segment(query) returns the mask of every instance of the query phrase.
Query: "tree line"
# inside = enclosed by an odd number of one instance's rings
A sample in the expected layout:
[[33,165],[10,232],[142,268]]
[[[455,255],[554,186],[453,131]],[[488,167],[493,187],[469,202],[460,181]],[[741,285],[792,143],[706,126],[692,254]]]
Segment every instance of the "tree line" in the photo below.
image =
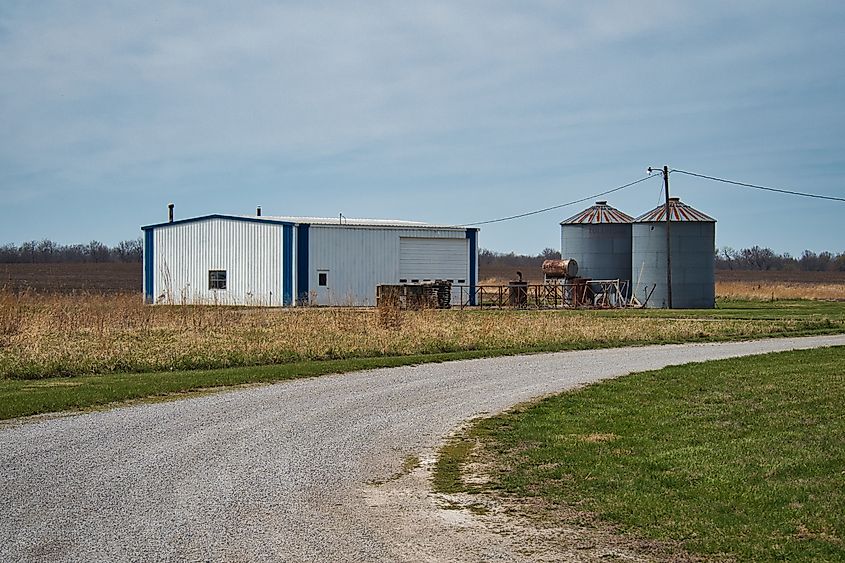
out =
[[724,247],[716,250],[715,261],[716,269],[729,270],[755,270],[762,271],[773,270],[796,271],[845,271],[845,252],[836,254],[826,251],[818,253],[805,249],[802,254],[796,258],[787,253],[778,254],[771,249],[758,246],[753,247],[738,250],[728,247]]
[[[845,252],[836,254],[826,251],[816,253],[807,249],[798,257],[794,257],[787,253],[777,253],[769,248],[755,246],[736,250],[730,247],[716,248],[714,256],[716,270],[755,270],[762,271],[773,270],[796,271],[845,271]],[[479,253],[479,264],[482,268],[519,269],[529,270],[538,268],[544,259],[557,259],[561,257],[560,252],[551,248],[547,248],[537,255],[527,255],[511,253],[502,253],[482,248]]]
[[97,263],[110,262],[141,262],[143,253],[143,241],[139,238],[131,240],[122,241],[111,247],[98,241],[94,240],[86,244],[77,244],[63,245],[47,239],[39,241],[28,241],[19,245],[7,244],[0,246],[0,263],[80,263],[93,262]]
[[[122,241],[111,247],[94,239],[86,244],[63,245],[47,239],[40,241],[28,241],[19,245],[7,244],[0,246],[0,263],[60,263],[111,262],[141,262],[143,253],[142,238]],[[817,253],[806,249],[798,258],[786,253],[777,253],[766,247],[755,246],[737,250],[730,247],[717,248],[714,255],[716,269],[729,270],[740,270],[833,271],[845,271],[845,252],[836,254],[826,251]],[[479,249],[479,266],[487,267],[530,270],[539,267],[543,260],[561,258],[560,252],[550,247],[535,255],[497,252],[489,249]]]

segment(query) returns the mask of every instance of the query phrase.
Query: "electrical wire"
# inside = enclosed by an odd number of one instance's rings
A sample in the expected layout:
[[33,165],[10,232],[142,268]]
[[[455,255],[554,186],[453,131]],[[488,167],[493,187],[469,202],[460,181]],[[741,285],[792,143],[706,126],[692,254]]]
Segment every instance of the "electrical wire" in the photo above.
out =
[[808,193],[769,187],[736,181],[696,173],[677,169],[673,169],[669,172],[676,172],[687,175],[720,182],[739,186],[798,196],[836,201],[845,202],[845,198]]
[[658,191],[657,205],[659,206],[663,200],[664,191],[664,187],[662,183],[661,184]]
[[459,226],[476,226],[502,222],[525,217],[542,213],[591,200],[633,186],[651,178],[661,176],[660,172],[654,174],[650,174],[642,178],[614,188],[573,201],[541,209],[501,218],[464,224]]

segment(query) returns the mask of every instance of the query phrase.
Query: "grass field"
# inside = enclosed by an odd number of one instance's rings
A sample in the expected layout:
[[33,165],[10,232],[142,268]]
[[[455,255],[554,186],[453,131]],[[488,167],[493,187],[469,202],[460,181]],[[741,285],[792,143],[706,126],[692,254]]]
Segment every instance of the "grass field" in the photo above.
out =
[[142,268],[141,263],[24,263],[22,264],[0,264],[0,289],[17,292],[58,293],[90,292],[99,293],[114,293],[141,292]]
[[806,272],[772,271],[765,272],[753,271],[717,271],[716,290],[717,296],[727,299],[779,300],[790,299],[845,300],[845,272]]
[[[533,515],[552,520],[566,516],[583,521],[605,521],[634,536],[660,540],[693,554],[746,561],[845,561],[845,358],[845,348],[830,348],[694,364],[636,374],[550,398],[477,423],[442,451],[433,483],[441,491],[495,492],[516,497],[543,500],[547,508]],[[487,480],[465,480],[462,470],[470,460],[481,466]]]
[[282,309],[200,306],[144,306],[136,295],[49,295],[0,293],[0,378],[38,379],[47,377],[218,368],[289,363],[300,361],[411,355],[479,350],[522,349],[570,349],[667,342],[723,340],[772,336],[845,332],[845,303],[801,302],[778,302],[774,304],[723,302],[718,309],[702,311],[521,311],[517,310],[471,311],[445,310],[401,311],[385,319],[378,310],[345,308],[320,309],[308,308]]
[[0,293],[0,417],[7,418],[228,385],[261,382],[374,367],[508,354],[689,341],[710,341],[845,332],[845,303],[802,301],[769,303],[759,302],[721,302],[715,310],[520,311],[516,310],[469,311],[449,310],[395,311],[386,320],[376,309],[280,309],[198,306],[143,306],[136,295],[101,296]]

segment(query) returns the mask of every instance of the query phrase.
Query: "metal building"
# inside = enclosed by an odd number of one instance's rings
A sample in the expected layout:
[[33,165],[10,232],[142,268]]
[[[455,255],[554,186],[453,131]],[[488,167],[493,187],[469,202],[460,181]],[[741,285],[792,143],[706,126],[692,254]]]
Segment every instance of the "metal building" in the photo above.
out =
[[[144,294],[147,303],[191,303],[282,306],[299,304],[338,305],[375,305],[376,285],[446,280],[471,287],[464,295],[473,295],[478,273],[477,229],[440,226],[408,221],[224,215],[216,214],[144,226]],[[452,301],[457,302],[455,289]]]
[[632,228],[632,268],[635,297],[649,308],[669,307],[669,298],[667,272],[669,258],[671,258],[672,308],[713,308],[715,304],[715,282],[714,263],[715,241],[715,219],[683,203],[677,198],[669,198],[669,229],[670,237],[668,250],[666,231],[667,226],[665,205],[661,205],[635,219]]
[[578,265],[578,277],[600,280],[631,280],[632,217],[607,204],[607,201],[597,201],[596,204],[561,222],[561,258],[574,258]]

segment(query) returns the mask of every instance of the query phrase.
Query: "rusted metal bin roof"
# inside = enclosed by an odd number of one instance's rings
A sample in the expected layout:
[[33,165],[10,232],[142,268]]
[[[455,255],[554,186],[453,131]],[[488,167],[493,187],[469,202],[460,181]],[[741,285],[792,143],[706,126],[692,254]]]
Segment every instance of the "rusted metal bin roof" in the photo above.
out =
[[629,224],[633,222],[633,218],[625,213],[607,204],[607,201],[597,201],[596,204],[561,222],[560,225],[571,224]]
[[[715,219],[699,211],[688,205],[681,202],[679,198],[669,198],[669,205],[670,221],[675,222],[716,222]],[[665,204],[662,204],[652,210],[645,213],[636,218],[634,222],[638,223],[657,222],[666,222]]]

